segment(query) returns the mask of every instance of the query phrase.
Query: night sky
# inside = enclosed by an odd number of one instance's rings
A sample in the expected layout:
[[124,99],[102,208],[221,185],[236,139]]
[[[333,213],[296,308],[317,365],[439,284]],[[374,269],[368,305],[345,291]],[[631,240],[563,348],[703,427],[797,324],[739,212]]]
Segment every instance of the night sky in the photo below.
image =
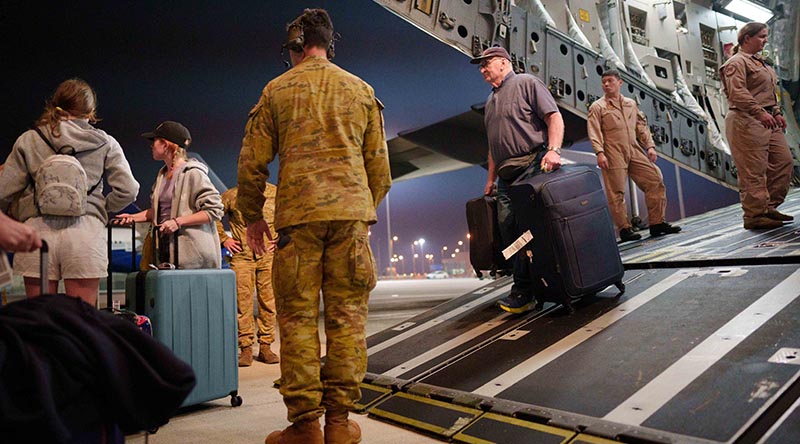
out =
[[[43,109],[44,102],[63,79],[80,76],[95,88],[99,99],[99,127],[115,137],[121,144],[141,186],[138,203],[145,208],[155,175],[162,163],[152,160],[148,143],[138,135],[153,128],[163,120],[178,120],[189,128],[193,137],[192,150],[201,154],[228,187],[236,184],[236,165],[247,114],[267,82],[285,70],[280,53],[286,25],[307,7],[327,8],[342,39],[337,42],[335,63],[370,83],[385,106],[384,114],[387,139],[401,132],[437,122],[468,110],[470,105],[484,101],[490,89],[466,56],[430,37],[370,0],[333,0],[308,3],[284,0],[230,2],[180,1],[43,2],[4,1],[0,9],[4,58],[2,81],[4,115],[0,135],[0,158],[5,159],[18,136],[32,125]],[[413,239],[426,238],[425,252],[439,253],[443,244],[453,248],[458,240],[466,240],[465,201],[481,194],[487,173],[478,166],[463,170],[394,184],[389,194],[392,234],[399,236],[394,252],[409,257]],[[382,268],[388,265],[386,203],[379,208],[379,223],[373,226],[373,248]],[[670,164],[660,161],[669,189],[675,175]],[[677,219],[677,211],[671,203],[668,218]],[[276,180],[275,164],[270,182]],[[713,205],[703,200],[698,207]],[[728,201],[732,192],[722,193]]]

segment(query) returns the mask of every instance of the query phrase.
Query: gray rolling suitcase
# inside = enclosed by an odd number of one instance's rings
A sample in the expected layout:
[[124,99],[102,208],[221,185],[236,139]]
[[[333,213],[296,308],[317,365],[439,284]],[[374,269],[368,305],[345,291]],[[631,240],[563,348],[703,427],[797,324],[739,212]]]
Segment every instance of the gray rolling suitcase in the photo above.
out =
[[523,251],[517,252],[529,257],[536,295],[539,302],[548,301],[562,303],[572,312],[572,299],[594,294],[613,284],[623,293],[625,288],[622,280],[624,272],[606,199],[598,175],[586,166],[571,166],[529,177],[524,174],[511,185],[510,194],[517,221],[522,231],[530,229],[533,239]]
[[[181,406],[186,406],[229,396],[232,407],[242,405],[242,398],[238,394],[238,333],[235,273],[229,269],[181,269],[158,269],[128,274],[126,281],[126,300],[136,313],[147,315],[152,322],[153,336],[168,347],[180,358],[190,364],[196,375],[197,384]],[[177,242],[173,242],[176,260],[178,257]]]

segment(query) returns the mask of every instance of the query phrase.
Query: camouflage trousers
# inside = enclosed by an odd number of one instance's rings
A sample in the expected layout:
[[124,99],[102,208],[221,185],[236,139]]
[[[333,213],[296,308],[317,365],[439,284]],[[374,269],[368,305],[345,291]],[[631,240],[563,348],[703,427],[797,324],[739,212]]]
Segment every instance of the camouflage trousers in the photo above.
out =
[[[352,410],[361,395],[359,385],[366,372],[366,325],[369,292],[376,284],[377,272],[368,240],[368,223],[360,221],[323,221],[299,225],[280,230],[280,236],[287,236],[291,240],[277,251],[275,257],[275,269],[280,271],[274,277],[277,312],[281,344],[281,392],[288,411],[288,421],[295,422],[319,418],[327,410]],[[318,323],[321,292],[323,303],[327,353],[325,364],[321,367]]]
[[255,337],[254,306],[254,294],[258,305],[257,321],[258,329],[257,335],[259,344],[272,344],[275,339],[276,312],[272,281],[273,253],[268,253],[257,259],[240,253],[234,256],[231,261],[231,269],[236,273],[237,291],[238,348],[245,348],[253,345]]

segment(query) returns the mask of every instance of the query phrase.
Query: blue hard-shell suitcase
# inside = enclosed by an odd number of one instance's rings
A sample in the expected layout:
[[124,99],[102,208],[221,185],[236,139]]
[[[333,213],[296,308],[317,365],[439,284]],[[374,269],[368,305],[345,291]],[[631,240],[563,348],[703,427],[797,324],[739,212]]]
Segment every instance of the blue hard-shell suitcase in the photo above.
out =
[[[190,364],[196,375],[197,384],[181,406],[186,406],[229,396],[232,407],[242,405],[242,399],[238,394],[238,335],[235,273],[229,269],[158,269],[128,274],[126,281],[126,298],[129,308],[150,318],[154,337],[168,347],[180,358]],[[174,255],[177,259],[177,247]]]
[[[622,281],[624,271],[605,195],[598,175],[586,166],[568,166],[549,173],[541,173],[529,178],[524,174],[511,185],[510,194],[517,221],[522,231],[530,229],[533,239],[527,248],[531,250],[531,269],[537,298],[540,302],[551,301],[565,304],[572,312],[571,299],[594,294],[613,284],[622,292],[624,288]],[[528,254],[525,250],[516,254]]]

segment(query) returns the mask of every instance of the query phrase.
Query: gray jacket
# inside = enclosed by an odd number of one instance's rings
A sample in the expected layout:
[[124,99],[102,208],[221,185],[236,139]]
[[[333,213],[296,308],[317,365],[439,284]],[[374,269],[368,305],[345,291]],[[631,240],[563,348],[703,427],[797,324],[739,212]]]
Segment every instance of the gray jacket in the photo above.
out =
[[[221,249],[215,221],[221,220],[223,213],[223,206],[220,194],[208,177],[208,169],[206,165],[194,159],[189,159],[175,174],[175,187],[172,198],[170,218],[190,215],[200,210],[204,211],[209,215],[210,222],[206,224],[182,227],[178,239],[178,268],[185,269],[221,268]],[[151,193],[151,206],[154,215],[158,215],[158,196],[165,180],[168,167],[164,166],[159,172]],[[175,264],[174,252],[170,247],[170,262]]]
[[[102,181],[87,199],[87,213],[107,223],[109,212],[118,212],[135,200],[139,190],[139,183],[135,180],[128,162],[119,143],[111,136],[89,124],[85,118],[60,122],[60,137],[54,138],[47,125],[38,127],[56,148],[69,144],[76,149],[76,156],[86,172],[88,188],[93,187],[103,176],[111,189],[104,197]],[[33,178],[43,161],[55,153],[34,130],[28,130],[17,139],[0,175],[0,209],[21,222],[40,215],[34,201]]]

